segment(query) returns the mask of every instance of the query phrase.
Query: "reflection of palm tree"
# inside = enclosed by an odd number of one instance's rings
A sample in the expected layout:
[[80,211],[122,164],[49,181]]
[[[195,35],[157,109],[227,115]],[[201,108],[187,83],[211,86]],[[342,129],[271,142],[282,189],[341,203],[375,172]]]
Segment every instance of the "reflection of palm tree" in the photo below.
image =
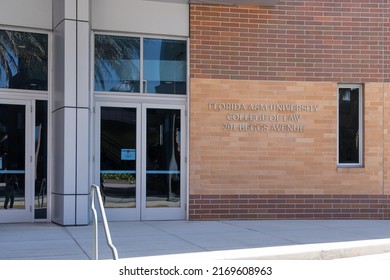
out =
[[[4,30],[0,30],[0,80],[5,80],[9,81],[13,78],[18,81],[14,88],[27,88],[40,87],[37,89],[47,89],[47,46],[48,44],[47,35],[34,33],[23,32]],[[0,87],[4,87],[1,83]],[[14,87],[11,84],[10,87]]]
[[[95,35],[95,87],[102,90],[125,91],[139,91],[140,85],[140,70],[139,66],[140,52],[140,39],[138,38],[103,35]],[[107,85],[108,81],[119,81],[114,85]]]

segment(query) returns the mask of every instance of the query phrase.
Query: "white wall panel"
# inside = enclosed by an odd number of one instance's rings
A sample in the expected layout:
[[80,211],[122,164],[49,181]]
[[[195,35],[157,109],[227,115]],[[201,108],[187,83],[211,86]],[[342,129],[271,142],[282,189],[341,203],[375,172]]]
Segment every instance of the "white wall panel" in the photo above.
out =
[[92,3],[92,28],[98,30],[117,31],[167,35],[182,36],[189,36],[189,5],[185,4],[175,3],[134,0],[130,1],[126,0],[94,0]]
[[91,142],[89,139],[89,126],[90,120],[89,116],[90,112],[87,108],[78,108],[77,111],[77,153],[76,157],[77,166],[76,164],[77,172],[77,194],[87,194],[89,191],[89,156],[89,146]]
[[90,0],[78,0],[77,2],[78,8],[77,15],[77,19],[81,21],[89,21],[90,19]]
[[75,196],[71,195],[53,194],[52,197],[53,202],[52,217],[53,222],[63,225],[75,225],[76,223],[75,219],[76,215],[76,203]]
[[53,112],[53,162],[54,176],[53,180],[54,184],[53,188],[53,192],[64,194],[75,194],[76,186],[75,187],[76,169],[74,164],[76,161],[76,108],[64,108]]
[[52,114],[52,130],[53,128],[52,135],[53,133],[52,140],[52,153],[50,153],[52,165],[50,169],[52,173],[52,186],[51,191],[54,193],[58,193],[62,194],[64,189],[63,185],[64,167],[64,146],[65,134],[63,122],[64,118],[64,114],[63,111],[57,111]]
[[[89,195],[78,195],[76,199],[76,205],[77,209],[76,218],[76,224],[79,225],[85,225],[89,224]],[[99,206],[94,205],[97,207]]]
[[77,107],[89,107],[90,93],[90,27],[88,22],[82,22],[78,21],[77,24],[77,79]]
[[65,21],[58,25],[53,34],[54,38],[53,51],[54,55],[53,66],[54,70],[53,79],[54,88],[53,92],[54,106],[54,110],[66,106],[76,106],[76,53],[76,21]]
[[27,0],[0,0],[0,24],[16,26],[23,27],[27,27],[43,29],[52,29],[52,0],[33,0],[35,1]]
[[[76,0],[52,0],[53,2],[53,29],[65,19],[75,20],[77,15],[76,8]],[[66,6],[65,4],[66,1]]]

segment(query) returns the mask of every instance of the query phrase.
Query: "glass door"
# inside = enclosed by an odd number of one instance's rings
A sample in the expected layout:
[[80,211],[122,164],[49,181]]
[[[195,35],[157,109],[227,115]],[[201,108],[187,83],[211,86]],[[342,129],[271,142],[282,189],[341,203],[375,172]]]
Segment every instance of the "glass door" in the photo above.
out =
[[184,153],[185,133],[183,133],[185,125],[184,118],[184,106],[163,107],[159,106],[148,105],[143,107],[143,117],[144,122],[143,129],[143,168],[142,170],[144,191],[142,193],[142,203],[141,217],[144,220],[161,219],[185,219],[185,172],[184,163],[185,155]]
[[184,152],[183,136],[184,126],[184,106],[156,106],[148,104],[130,104],[124,107],[122,103],[102,103],[97,106],[98,129],[97,156],[96,161],[99,165],[95,182],[100,182],[104,204],[109,221],[132,220],[185,219],[185,184]]
[[33,147],[30,146],[34,143],[31,138],[32,132],[31,102],[23,101],[17,101],[1,100],[0,103],[0,222],[30,222],[33,220],[32,203],[33,184],[32,175],[32,164],[33,158],[32,153]]
[[99,157],[97,161],[100,165],[98,177],[98,181],[101,187],[103,202],[109,220],[113,221],[118,220],[139,220],[140,213],[140,195],[139,188],[140,182],[138,156],[139,151],[138,147],[139,143],[139,126],[138,121],[140,112],[139,105],[129,105],[129,107],[123,107],[123,104],[107,103],[98,107],[100,125],[98,135],[99,135],[98,152]]

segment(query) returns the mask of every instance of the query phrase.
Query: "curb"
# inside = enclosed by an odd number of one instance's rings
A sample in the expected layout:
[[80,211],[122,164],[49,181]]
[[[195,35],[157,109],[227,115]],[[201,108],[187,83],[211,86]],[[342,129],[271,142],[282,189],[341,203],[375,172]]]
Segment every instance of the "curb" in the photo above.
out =
[[181,260],[197,259],[204,260],[331,260],[355,257],[377,254],[390,253],[390,239],[375,239],[373,240],[352,241],[344,242],[322,243],[299,245],[282,246],[259,248],[228,250],[195,253],[173,254],[168,255],[144,257],[132,258],[128,258],[131,259],[147,260],[153,259],[160,260],[178,258]]

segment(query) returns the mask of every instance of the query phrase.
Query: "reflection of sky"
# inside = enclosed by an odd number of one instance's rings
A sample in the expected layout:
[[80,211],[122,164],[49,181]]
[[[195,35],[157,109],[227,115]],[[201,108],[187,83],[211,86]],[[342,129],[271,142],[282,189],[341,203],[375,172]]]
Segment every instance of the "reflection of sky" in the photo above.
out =
[[186,81],[186,73],[181,69],[185,69],[186,61],[180,61],[148,60],[144,60],[144,79],[154,81]]
[[179,60],[180,58],[179,54],[183,52],[183,48],[185,49],[185,41],[178,41],[154,39],[144,39],[144,79],[150,81],[186,81],[186,60]]
[[152,39],[145,39],[144,42],[144,80],[149,81],[158,81],[162,80],[160,77],[160,61],[162,58],[161,50],[162,40]]

